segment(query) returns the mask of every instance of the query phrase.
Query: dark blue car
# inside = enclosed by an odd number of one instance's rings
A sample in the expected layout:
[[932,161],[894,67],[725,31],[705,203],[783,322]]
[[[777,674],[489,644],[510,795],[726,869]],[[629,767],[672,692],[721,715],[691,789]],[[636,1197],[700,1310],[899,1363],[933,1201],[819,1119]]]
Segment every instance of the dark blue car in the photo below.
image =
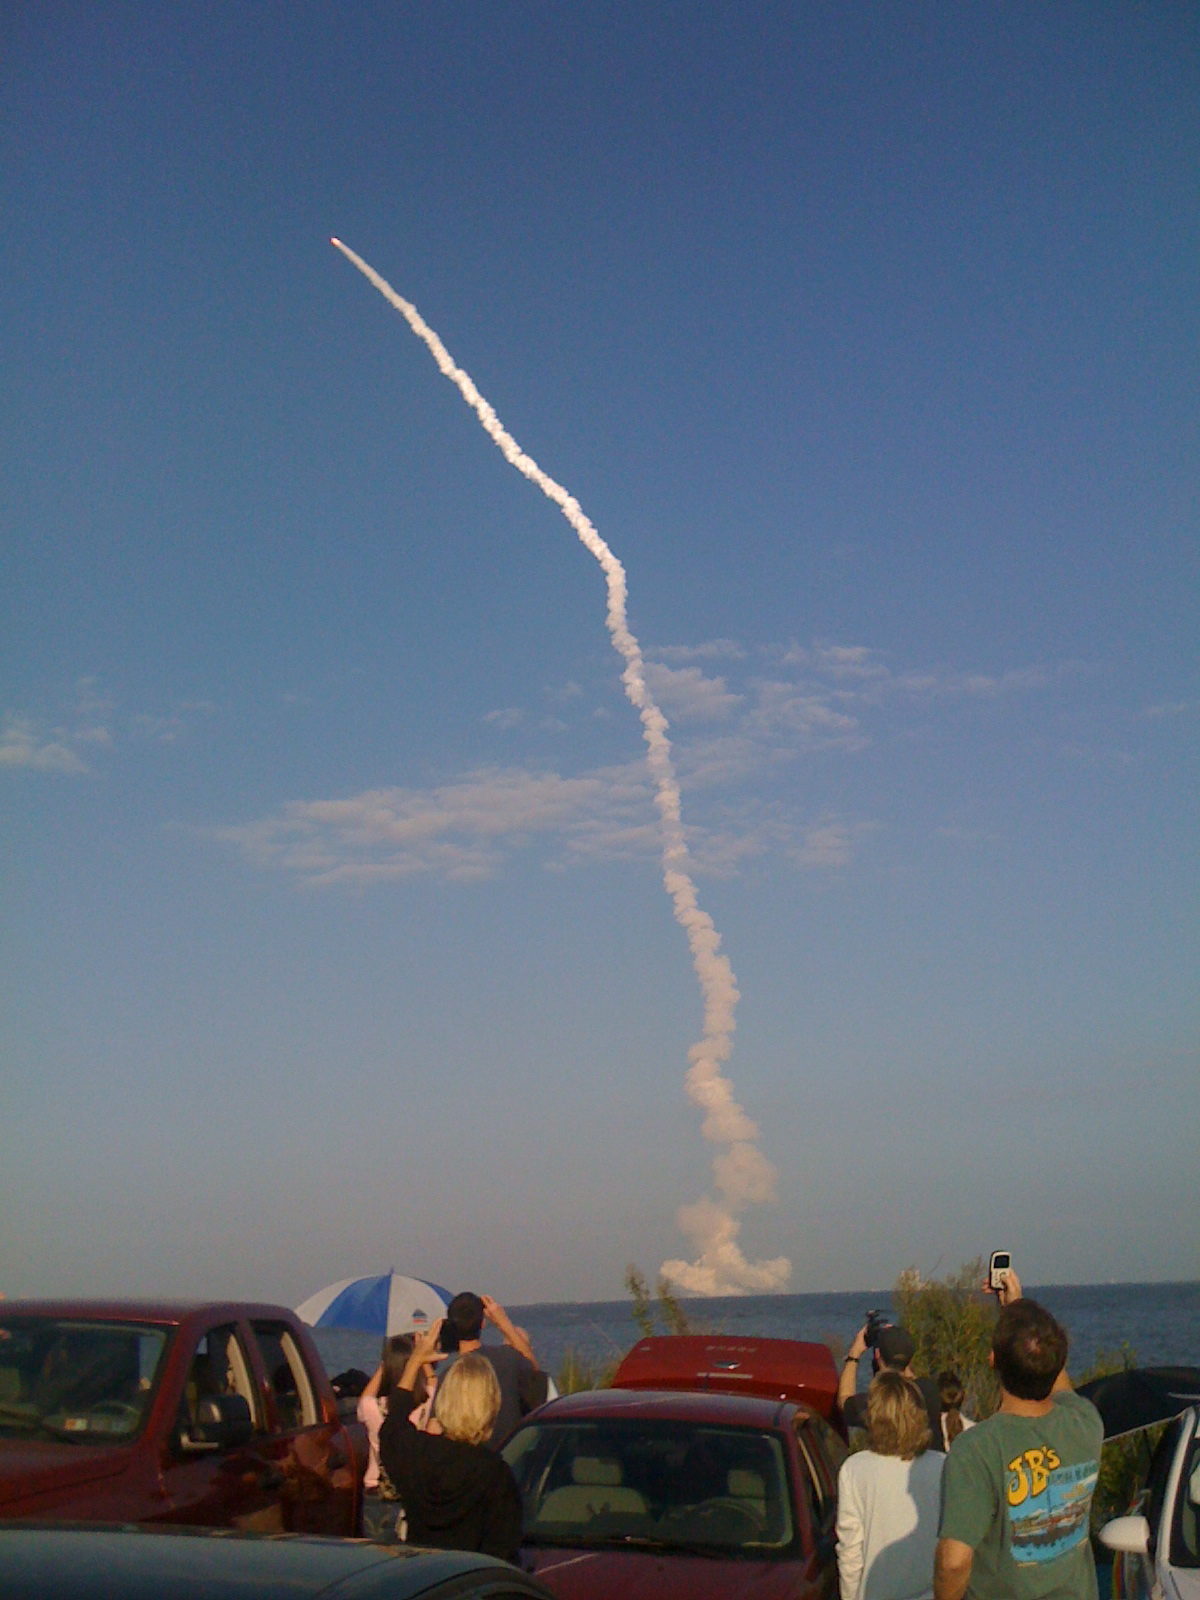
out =
[[4,1600],[318,1600],[531,1600],[550,1600],[547,1589],[512,1566],[478,1554],[373,1544],[367,1541],[295,1535],[257,1535],[218,1530],[11,1522],[0,1525],[0,1570]]

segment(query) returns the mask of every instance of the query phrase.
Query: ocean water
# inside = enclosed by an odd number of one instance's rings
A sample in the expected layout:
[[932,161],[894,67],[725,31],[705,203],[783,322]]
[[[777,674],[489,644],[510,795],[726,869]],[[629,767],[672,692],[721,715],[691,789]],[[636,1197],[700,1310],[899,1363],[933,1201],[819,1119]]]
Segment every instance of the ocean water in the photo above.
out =
[[[1071,1339],[1070,1371],[1084,1372],[1100,1351],[1114,1352],[1125,1342],[1134,1350],[1139,1365],[1200,1364],[1200,1283],[1194,1283],[1027,1286],[1026,1292],[1048,1307],[1065,1326]],[[755,1296],[685,1301],[687,1313],[703,1330],[735,1335],[849,1341],[871,1308],[891,1309],[890,1290],[870,1292]],[[619,1301],[508,1306],[512,1319],[527,1331],[543,1368],[554,1375],[569,1350],[593,1365],[604,1366],[619,1358],[639,1337],[628,1299]],[[353,1366],[371,1372],[379,1358],[379,1341],[368,1335],[318,1328],[313,1334],[330,1374]]]

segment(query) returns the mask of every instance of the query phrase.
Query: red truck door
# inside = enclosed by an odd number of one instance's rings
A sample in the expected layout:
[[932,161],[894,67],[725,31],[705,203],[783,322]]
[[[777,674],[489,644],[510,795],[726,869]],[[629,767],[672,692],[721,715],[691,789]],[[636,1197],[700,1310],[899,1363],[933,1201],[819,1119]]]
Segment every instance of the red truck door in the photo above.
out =
[[[243,1335],[233,1323],[211,1327],[199,1338],[189,1365],[175,1431],[166,1448],[162,1470],[167,1509],[156,1519],[199,1526],[230,1527],[263,1532],[285,1532],[282,1510],[282,1473],[268,1448],[267,1419],[250,1351]],[[198,1421],[198,1405],[206,1396],[240,1395],[248,1404],[256,1432],[248,1443],[223,1449],[197,1443],[192,1435]]]
[[318,1385],[299,1340],[287,1323],[256,1320],[251,1324],[267,1401],[268,1432],[259,1445],[279,1473],[283,1524],[287,1531],[343,1536],[356,1531],[357,1467],[346,1430],[333,1412],[326,1417]]

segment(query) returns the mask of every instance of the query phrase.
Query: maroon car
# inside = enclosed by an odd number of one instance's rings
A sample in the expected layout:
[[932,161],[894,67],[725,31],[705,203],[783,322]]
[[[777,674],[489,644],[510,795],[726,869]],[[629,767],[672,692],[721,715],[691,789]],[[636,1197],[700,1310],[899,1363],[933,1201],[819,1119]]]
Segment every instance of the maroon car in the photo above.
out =
[[175,1524],[352,1536],[361,1530],[361,1441],[343,1424],[321,1362],[302,1323],[291,1312],[277,1306],[237,1303],[190,1305],[28,1301],[0,1304],[0,1517]]
[[692,1337],[641,1341],[618,1371],[616,1382],[638,1385],[569,1395],[535,1412],[510,1438],[503,1451],[521,1486],[526,1507],[522,1564],[563,1600],[667,1600],[674,1595],[694,1600],[833,1600],[837,1592],[834,1534],[836,1477],[846,1446],[829,1421],[836,1393],[836,1369],[826,1348],[791,1341]]

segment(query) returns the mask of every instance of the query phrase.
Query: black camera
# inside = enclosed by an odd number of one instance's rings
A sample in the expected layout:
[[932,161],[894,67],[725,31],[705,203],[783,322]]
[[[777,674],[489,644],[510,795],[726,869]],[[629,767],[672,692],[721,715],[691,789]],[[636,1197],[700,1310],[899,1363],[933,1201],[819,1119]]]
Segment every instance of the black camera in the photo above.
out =
[[871,1309],[866,1312],[865,1343],[867,1348],[872,1349],[877,1348],[880,1334],[883,1330],[891,1325],[888,1315],[884,1311],[877,1309]]
[[460,1347],[460,1337],[458,1328],[447,1318],[443,1320],[438,1342],[438,1355],[445,1355],[457,1353]]

